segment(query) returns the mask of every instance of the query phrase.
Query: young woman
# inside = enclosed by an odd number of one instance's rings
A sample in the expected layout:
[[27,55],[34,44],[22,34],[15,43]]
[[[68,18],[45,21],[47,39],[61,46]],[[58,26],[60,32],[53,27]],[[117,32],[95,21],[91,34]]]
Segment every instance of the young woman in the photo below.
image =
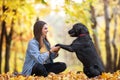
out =
[[23,75],[31,75],[35,74],[37,76],[45,76],[45,77],[50,73],[48,72],[53,72],[57,74],[65,70],[66,68],[66,64],[62,62],[55,62],[54,64],[53,59],[56,58],[58,56],[58,52],[60,48],[58,45],[58,47],[54,47],[50,48],[50,44],[48,40],[47,39],[47,35],[48,29],[47,24],[43,21],[38,21],[34,24],[34,28],[33,30],[34,34],[34,38],[33,39],[29,41],[28,46],[26,53],[25,61],[24,64],[22,72]]

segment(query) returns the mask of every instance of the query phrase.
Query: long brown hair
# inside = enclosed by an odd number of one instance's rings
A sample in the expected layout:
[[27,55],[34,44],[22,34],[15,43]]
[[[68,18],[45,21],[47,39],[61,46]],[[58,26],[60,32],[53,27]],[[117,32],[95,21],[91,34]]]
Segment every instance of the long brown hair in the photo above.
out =
[[[35,39],[39,42],[39,47],[42,46],[42,42],[41,44],[42,40],[41,42],[42,30],[43,26],[47,23],[43,21],[36,21],[34,25],[34,27],[33,31]],[[46,37],[44,38],[48,41]]]

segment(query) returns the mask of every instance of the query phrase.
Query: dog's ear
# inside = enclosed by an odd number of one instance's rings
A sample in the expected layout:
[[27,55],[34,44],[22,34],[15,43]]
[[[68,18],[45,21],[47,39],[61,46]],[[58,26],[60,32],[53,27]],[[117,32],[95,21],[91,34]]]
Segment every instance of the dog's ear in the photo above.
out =
[[79,23],[77,23],[73,25],[74,30],[77,36],[78,35],[81,33],[81,24]]
[[88,33],[89,33],[89,32],[86,26],[84,24],[81,30],[81,33],[85,34]]
[[84,24],[80,23],[77,23],[78,28],[77,26],[76,28],[76,32],[79,34],[84,34],[89,33],[87,28]]

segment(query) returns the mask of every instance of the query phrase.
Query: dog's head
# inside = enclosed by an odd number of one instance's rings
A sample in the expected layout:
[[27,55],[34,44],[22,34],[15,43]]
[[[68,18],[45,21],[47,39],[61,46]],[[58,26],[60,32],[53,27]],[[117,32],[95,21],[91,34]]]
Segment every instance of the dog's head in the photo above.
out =
[[72,29],[67,32],[69,33],[71,37],[77,37],[81,34],[89,34],[87,27],[81,23],[78,23],[74,24]]

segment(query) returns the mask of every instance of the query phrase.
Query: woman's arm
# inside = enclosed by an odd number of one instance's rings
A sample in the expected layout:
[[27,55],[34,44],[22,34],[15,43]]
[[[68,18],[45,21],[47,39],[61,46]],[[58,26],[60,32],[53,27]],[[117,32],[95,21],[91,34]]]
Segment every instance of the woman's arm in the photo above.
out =
[[43,64],[44,64],[44,63],[49,57],[49,52],[41,53],[43,54],[40,53],[38,44],[34,41],[30,41],[28,45],[28,48],[29,54],[33,60],[34,59],[36,62]]
[[54,58],[58,57],[59,54],[54,52],[50,53],[52,59],[56,59]]
[[55,46],[51,48],[50,51],[49,51],[52,58],[53,59],[54,59],[58,56],[58,52],[60,49],[61,48],[57,46],[56,48]]

